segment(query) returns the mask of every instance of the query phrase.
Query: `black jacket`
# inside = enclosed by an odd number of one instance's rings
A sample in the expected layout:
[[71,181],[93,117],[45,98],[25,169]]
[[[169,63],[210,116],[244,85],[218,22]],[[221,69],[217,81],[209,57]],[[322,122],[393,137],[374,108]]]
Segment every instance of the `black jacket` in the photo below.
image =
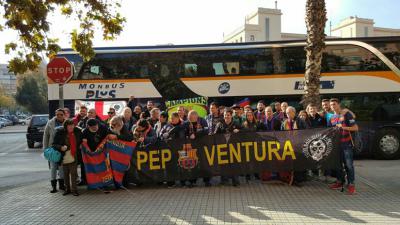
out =
[[223,121],[223,118],[221,116],[215,117],[211,114],[209,114],[206,118],[206,120],[208,128],[208,134],[214,134],[215,132],[216,127],[218,123]]
[[136,141],[137,141],[137,139],[143,136],[145,137],[143,142],[138,142],[137,145],[138,146],[144,147],[154,143],[156,142],[157,138],[155,131],[150,127],[146,134],[144,131],[140,132],[139,133],[136,129],[136,126],[134,126],[133,129],[133,140]]
[[163,140],[168,138],[168,134],[173,127],[170,123],[164,122],[166,123],[161,123],[160,121],[156,123],[154,127],[154,131],[156,132],[156,135],[159,140]]
[[136,124],[137,120],[136,121],[135,117],[131,117],[129,121],[125,121],[125,118],[124,121],[124,127],[130,132],[132,132],[132,127]]
[[113,134],[117,135],[117,139],[124,141],[131,141],[133,140],[133,136],[131,132],[129,132],[129,130],[124,126],[123,125],[121,132],[120,130],[120,134],[115,133],[112,131],[109,132],[112,134]]
[[203,136],[208,134],[208,126],[206,120],[202,118],[199,118],[198,121],[194,122],[187,121],[183,123],[183,128],[185,132],[185,136],[186,138],[190,138],[191,135],[194,134],[196,138],[199,137]]
[[229,124],[226,124],[225,121],[219,122],[216,127],[215,134],[232,133],[233,133],[233,130],[238,129],[242,129],[242,126],[240,124],[236,123],[232,120],[233,121]]
[[261,124],[260,122],[260,130],[265,131],[277,131],[281,130],[281,126],[282,122],[278,118],[274,117],[270,120],[265,119]]
[[326,119],[322,118],[317,112],[315,116],[316,117],[313,117],[309,116],[306,121],[306,122],[310,128],[317,128],[326,127]]
[[99,124],[99,130],[98,128],[97,132],[92,132],[88,129],[90,128],[85,128],[82,133],[82,139],[87,139],[87,143],[91,151],[95,151],[97,147],[107,136],[107,135],[111,133],[109,129],[104,125],[103,124]]
[[[60,152],[61,152],[62,156],[64,156],[65,152],[61,151],[62,146],[64,146],[64,145],[68,147],[68,150],[70,150],[70,144],[68,139],[67,132],[64,128],[65,127],[58,127],[55,134],[54,139],[52,146],[55,149]],[[74,131],[73,130],[76,140],[76,150],[75,157],[76,159],[78,155],[80,150],[80,147],[82,139],[82,132],[80,128],[75,126]]]
[[242,127],[243,131],[248,132],[254,132],[259,131],[261,127],[261,123],[257,122],[255,122],[251,123],[245,120],[243,123]]
[[181,123],[175,125],[171,123],[172,127],[168,133],[168,139],[181,139],[185,138],[185,131],[182,122],[179,122]]
[[[78,128],[79,127],[83,129],[85,129],[87,126],[87,120],[90,118],[86,117],[85,118],[81,120],[78,124]],[[96,116],[96,120],[97,120],[99,124],[100,125],[98,126],[103,125],[107,126],[107,124],[106,124],[102,121],[100,117]]]

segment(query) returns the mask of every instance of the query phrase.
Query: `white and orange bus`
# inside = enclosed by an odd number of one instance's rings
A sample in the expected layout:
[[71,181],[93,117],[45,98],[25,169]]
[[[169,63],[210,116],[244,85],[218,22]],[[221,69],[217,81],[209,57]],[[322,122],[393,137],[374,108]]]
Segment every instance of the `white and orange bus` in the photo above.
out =
[[[230,105],[248,97],[253,104],[263,98],[266,102],[285,101],[297,108],[304,88],[305,56],[305,41],[290,41],[263,42],[193,45],[134,47],[107,47],[95,49],[96,56],[90,62],[83,62],[77,53],[69,49],[62,50],[58,56],[65,57],[74,64],[75,71],[73,79],[64,87],[65,105],[73,108],[76,100],[107,101],[127,100],[130,95],[134,95],[139,104],[151,99],[159,103],[170,100],[202,96],[208,97],[209,101],[216,101],[224,105]],[[365,142],[369,143],[366,152],[373,153],[382,158],[395,158],[400,156],[400,37],[333,39],[327,40],[322,64],[321,91],[322,98],[335,97],[341,99],[343,104],[356,113],[357,120],[363,131]],[[49,108],[52,113],[58,105],[58,88],[56,84],[49,83],[48,88]]]

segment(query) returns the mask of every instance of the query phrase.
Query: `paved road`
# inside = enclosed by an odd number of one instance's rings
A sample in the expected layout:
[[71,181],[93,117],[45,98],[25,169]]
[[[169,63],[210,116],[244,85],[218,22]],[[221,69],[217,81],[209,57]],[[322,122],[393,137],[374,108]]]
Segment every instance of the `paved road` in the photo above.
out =
[[99,191],[88,191],[79,186],[81,196],[77,197],[49,193],[48,170],[46,162],[41,156],[40,148],[28,150],[24,133],[0,133],[0,194],[1,204],[8,207],[0,207],[0,224],[145,224],[282,224],[313,224],[333,223],[337,224],[360,223],[387,224],[400,224],[400,160],[389,161],[367,160],[357,160],[355,164],[357,177],[356,178],[358,194],[354,196],[348,196],[338,191],[329,190],[324,182],[306,182],[303,188],[292,187],[282,184],[265,184],[258,182],[244,183],[239,188],[215,186],[210,188],[198,187],[193,189],[153,187],[134,188],[128,191],[122,190],[106,195]]
[[364,159],[355,161],[355,165],[356,175],[358,175],[358,179],[371,186],[376,187],[380,187],[388,190],[399,191],[400,189],[400,160],[378,160]]
[[48,179],[49,175],[47,163],[41,155],[41,148],[29,149],[27,147],[25,133],[0,133],[0,190],[8,189],[17,186]]

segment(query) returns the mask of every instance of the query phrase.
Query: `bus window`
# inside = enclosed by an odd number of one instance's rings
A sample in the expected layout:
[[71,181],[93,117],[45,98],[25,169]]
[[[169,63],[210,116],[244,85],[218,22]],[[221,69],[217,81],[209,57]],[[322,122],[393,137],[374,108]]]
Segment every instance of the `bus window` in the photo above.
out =
[[371,71],[384,70],[388,69],[386,65],[378,58],[371,52],[365,49],[358,46],[346,45],[342,45],[338,46],[327,46],[323,55],[322,68],[322,72],[333,72],[356,71]]
[[397,68],[400,68],[400,42],[379,42],[375,43],[370,43],[375,47],[387,57],[393,64],[397,66]]
[[223,63],[213,63],[213,68],[215,72],[215,75],[227,75],[232,74],[230,75],[235,75],[239,74],[239,62],[225,62]]
[[303,47],[291,47],[289,48],[284,48],[283,51],[283,60],[284,62],[280,64],[286,68],[284,69],[280,69],[281,71],[285,71],[285,73],[304,73],[305,71],[306,57],[305,51]]
[[184,75],[187,76],[197,76],[197,64],[184,64]]

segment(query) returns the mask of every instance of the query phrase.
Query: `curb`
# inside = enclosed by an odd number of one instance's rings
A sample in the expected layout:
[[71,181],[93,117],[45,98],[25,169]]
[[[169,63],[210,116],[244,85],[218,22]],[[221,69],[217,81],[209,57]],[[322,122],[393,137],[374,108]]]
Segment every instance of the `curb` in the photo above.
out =
[[24,130],[18,130],[14,131],[0,131],[0,134],[10,134],[21,133],[25,133],[28,131]]

